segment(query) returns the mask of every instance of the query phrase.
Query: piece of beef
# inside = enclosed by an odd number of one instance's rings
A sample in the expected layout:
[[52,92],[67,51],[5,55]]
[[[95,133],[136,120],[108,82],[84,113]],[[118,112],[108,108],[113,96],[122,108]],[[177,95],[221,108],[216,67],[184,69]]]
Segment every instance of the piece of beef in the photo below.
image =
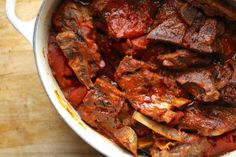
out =
[[236,81],[235,83],[231,83],[227,85],[223,88],[220,90],[221,95],[221,99],[226,102],[230,104],[235,107],[236,107]]
[[194,6],[193,8],[190,4],[186,3],[185,4],[181,6],[179,10],[178,10],[180,15],[181,15],[182,18],[185,22],[186,23],[191,26],[193,23],[198,13],[198,11]]
[[234,93],[235,89],[236,67],[236,61],[234,60],[229,60],[229,61],[222,65],[223,64],[217,64],[213,66],[206,69],[195,70],[183,73],[176,79],[178,83],[179,83],[190,93],[194,96],[197,100],[205,102],[212,102],[216,101],[220,99],[224,100],[234,106],[235,106],[235,100],[236,96]]
[[210,104],[203,104],[192,107],[191,107],[185,111],[185,115],[180,124],[179,123],[179,128],[188,130],[197,131],[198,134],[205,136],[217,136],[221,135],[225,133],[236,129],[236,109],[231,107],[226,107],[220,104],[214,103]]
[[59,7],[59,8],[53,16],[52,21],[54,28],[59,32],[69,31],[73,31],[76,33],[80,32],[79,26],[86,21],[90,21],[90,23],[92,19],[91,12],[87,7],[83,6],[78,3],[75,3],[70,0],[65,2]]
[[191,67],[208,66],[211,62],[211,58],[209,57],[204,56],[200,56],[195,53],[185,49],[178,49],[174,52],[165,54],[162,54],[158,56],[158,60],[161,62],[162,66],[166,67],[170,69],[183,70]]
[[194,33],[190,42],[189,45],[191,49],[197,50],[199,51],[212,53],[217,51],[215,47],[214,46],[214,42],[216,38],[217,32],[217,20],[215,19],[207,19],[204,25],[203,25],[198,33]]
[[176,107],[180,107],[187,104],[191,102],[191,101],[183,97],[182,92],[172,80],[158,74],[151,72],[156,68],[152,65],[150,65],[140,61],[136,60],[131,57],[125,57],[121,62],[115,74],[115,79],[118,83],[121,88],[126,92],[126,96],[129,101],[135,109],[152,118],[158,121],[169,123],[174,122],[178,123],[179,119],[183,116],[183,113],[179,111],[176,112],[172,110]]
[[235,107],[236,107],[236,61],[234,60],[228,60],[230,61],[226,62],[224,66],[218,67],[217,68],[218,70],[217,77],[219,81],[218,80],[217,85],[220,91],[221,95],[221,99],[226,102],[230,104]]
[[230,20],[236,21],[236,11],[228,5],[223,1],[217,0],[185,0],[187,1],[192,5],[193,5],[202,9],[207,16],[221,16],[225,17]]
[[226,25],[225,32],[221,37],[217,39],[216,45],[218,45],[218,48],[221,56],[223,60],[227,61],[228,60],[235,56],[236,52],[236,22],[227,22]]
[[153,39],[161,41],[168,42],[181,46],[182,44],[183,39],[186,32],[187,28],[186,24],[182,22],[179,18],[173,17],[168,19],[159,25],[148,34],[148,39]]
[[113,37],[118,39],[125,38],[133,38],[138,37],[143,35],[149,31],[153,23],[153,20],[150,14],[150,9],[153,2],[149,0],[145,1],[141,0],[135,1],[130,0],[112,1],[110,0],[103,9],[102,14],[107,24],[108,30],[108,34]]
[[127,111],[123,109],[127,107],[125,96],[125,94],[119,90],[117,88],[114,82],[112,82],[107,78],[103,77],[96,80],[94,89],[90,90],[84,99],[84,103],[78,107],[78,111],[83,120],[90,125],[100,131],[104,132],[110,136],[127,149],[137,155],[137,136],[133,129],[128,126],[124,126],[124,123],[118,118]]
[[170,43],[186,48],[203,53],[212,53],[221,52],[222,54],[229,53],[227,48],[234,49],[231,47],[226,47],[226,41],[232,41],[232,33],[225,37],[225,27],[224,22],[219,19],[215,18],[211,18],[207,17],[194,7],[180,0],[168,0],[161,8],[158,14],[157,19],[158,26],[149,33],[147,37],[149,39]]
[[64,33],[59,33],[57,36],[57,42],[61,49],[64,53],[68,60],[70,66],[73,70],[80,82],[83,84],[89,89],[93,87],[93,83],[91,80],[96,74],[99,70],[105,67],[105,63],[104,62],[101,58],[101,56],[98,52],[98,48],[96,43],[95,43],[93,39],[90,39],[90,36],[91,30],[89,27],[85,26],[82,28],[81,26],[80,28],[82,31],[83,36],[83,40],[80,40],[76,34],[72,31],[62,32]]
[[230,59],[235,56],[236,52],[236,38],[229,34],[226,34],[222,36],[220,41],[219,39],[217,42],[218,48],[219,46],[220,51],[219,51],[224,60],[226,60]]
[[201,70],[196,70],[184,73],[177,78],[177,82],[181,84],[183,87],[184,88],[195,97],[195,99],[205,102],[212,102],[220,99],[220,94],[216,87],[215,86],[211,71],[207,69],[199,69]]

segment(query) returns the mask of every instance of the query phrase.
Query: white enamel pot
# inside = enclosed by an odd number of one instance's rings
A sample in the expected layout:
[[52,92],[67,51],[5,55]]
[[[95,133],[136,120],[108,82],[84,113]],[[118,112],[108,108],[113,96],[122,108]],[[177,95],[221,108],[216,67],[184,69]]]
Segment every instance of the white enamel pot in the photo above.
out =
[[[18,19],[15,13],[15,0],[6,0],[6,10],[7,16],[12,25],[32,44],[39,75],[45,90],[52,103],[58,112],[67,124],[85,141],[93,147],[102,153],[106,156],[113,157],[131,157],[132,155],[109,140],[92,129],[86,124],[83,122],[78,114],[68,102],[65,98],[57,83],[52,74],[51,70],[49,66],[47,57],[48,49],[48,40],[49,32],[51,25],[51,18],[53,13],[58,6],[61,0],[45,0],[43,1],[37,17],[36,19],[29,22],[25,22]],[[236,157],[236,151],[226,155],[228,157]]]

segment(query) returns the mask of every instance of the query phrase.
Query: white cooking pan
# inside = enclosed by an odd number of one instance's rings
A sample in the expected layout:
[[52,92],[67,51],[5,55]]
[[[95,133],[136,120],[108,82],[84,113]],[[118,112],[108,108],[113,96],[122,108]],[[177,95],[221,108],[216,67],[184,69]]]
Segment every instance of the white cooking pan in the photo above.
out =
[[[83,139],[89,144],[102,153],[107,156],[114,157],[131,157],[132,155],[109,140],[92,129],[86,124],[82,121],[80,117],[77,113],[65,98],[57,83],[52,74],[51,70],[49,66],[47,57],[48,49],[48,40],[49,32],[51,24],[51,18],[52,14],[55,10],[60,2],[60,0],[44,0],[40,9],[38,15],[36,19],[29,22],[22,21],[16,17],[15,11],[15,0],[6,0],[6,10],[7,16],[9,20],[12,24],[33,46],[36,61],[39,74],[40,77],[45,90],[49,97],[52,103],[58,112],[68,125]],[[236,157],[236,151],[225,156],[229,157]]]

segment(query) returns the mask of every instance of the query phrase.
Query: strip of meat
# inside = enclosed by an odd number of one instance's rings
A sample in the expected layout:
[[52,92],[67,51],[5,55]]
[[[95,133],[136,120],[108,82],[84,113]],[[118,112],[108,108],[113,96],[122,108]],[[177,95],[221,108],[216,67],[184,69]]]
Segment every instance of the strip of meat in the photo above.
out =
[[96,44],[92,42],[88,42],[80,41],[75,33],[71,31],[66,31],[68,32],[59,33],[57,37],[57,42],[67,58],[69,62],[70,67],[71,67],[82,84],[83,84],[89,89],[93,87],[93,82],[90,80],[95,76],[96,72],[103,68],[105,65],[104,61],[102,60],[100,55],[97,51],[98,49]]
[[176,51],[172,53],[162,54],[158,56],[158,60],[161,61],[161,62],[163,66],[168,68],[171,69],[183,70],[189,68],[189,67],[204,66],[208,66],[211,62],[211,58],[209,58],[205,56],[204,57],[200,56],[195,53],[185,49],[177,49]]
[[120,63],[115,74],[115,79],[118,83],[121,88],[126,92],[126,96],[134,108],[144,114],[158,121],[169,123],[174,122],[178,123],[178,120],[183,116],[183,112],[175,112],[171,110],[176,107],[180,107],[187,104],[191,102],[191,101],[181,96],[182,92],[174,83],[160,75],[151,72],[155,67],[140,61],[136,60],[131,57],[125,57]]
[[227,19],[236,21],[236,11],[232,8],[229,5],[228,7],[224,1],[216,0],[185,0],[187,1],[192,5],[193,5],[202,9],[206,15],[211,16],[222,16],[227,18]]
[[179,126],[179,128],[184,129],[197,131],[199,135],[208,136],[217,136],[221,135],[225,133],[236,129],[236,110],[235,108],[222,106],[215,103],[211,104],[205,104],[192,107],[188,109],[187,110],[184,117],[181,122]]
[[137,155],[137,136],[133,129],[127,126],[124,126],[119,117],[122,113],[124,107],[127,107],[125,96],[125,94],[117,89],[113,82],[106,78],[98,78],[95,83],[94,89],[90,90],[84,99],[84,103],[78,107],[78,111],[83,120],[93,127],[100,131],[102,131],[109,135],[119,143],[127,149]]

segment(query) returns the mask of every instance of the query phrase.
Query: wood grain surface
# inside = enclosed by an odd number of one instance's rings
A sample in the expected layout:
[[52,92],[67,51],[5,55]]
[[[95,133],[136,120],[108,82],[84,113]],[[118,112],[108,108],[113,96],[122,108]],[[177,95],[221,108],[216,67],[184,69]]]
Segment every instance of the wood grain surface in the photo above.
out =
[[[89,146],[82,140],[68,127],[55,110],[43,89],[38,76],[35,64],[32,47],[9,23],[5,14],[5,0],[0,0],[0,157],[101,157],[102,155]],[[32,18],[36,15],[41,2],[41,0],[17,0],[16,13],[21,19],[28,20]]]

